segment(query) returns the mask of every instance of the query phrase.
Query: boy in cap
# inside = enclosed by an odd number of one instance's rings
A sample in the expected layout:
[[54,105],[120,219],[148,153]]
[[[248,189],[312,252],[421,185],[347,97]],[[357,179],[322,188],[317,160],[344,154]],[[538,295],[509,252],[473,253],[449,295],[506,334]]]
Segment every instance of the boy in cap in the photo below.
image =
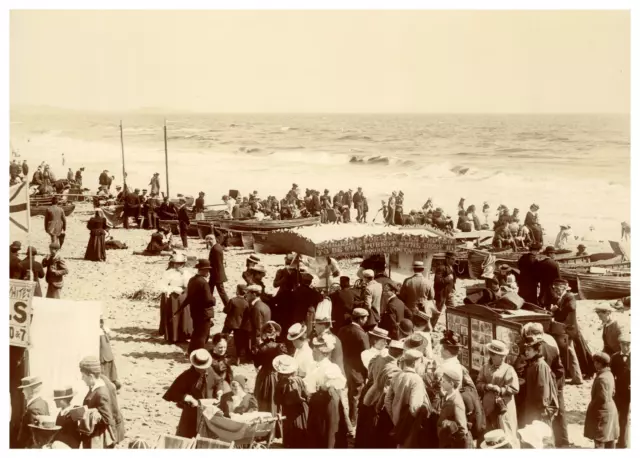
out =
[[572,383],[578,385],[583,384],[583,378],[582,374],[587,371],[580,367],[579,360],[576,351],[576,342],[580,337],[580,332],[577,320],[577,308],[575,296],[569,290],[568,282],[563,279],[555,279],[552,285],[553,291],[553,296],[557,300],[549,306],[549,310],[553,313],[553,317],[555,322],[563,324],[565,328],[566,338],[560,340],[562,348],[568,345],[560,355],[566,355],[566,362],[565,366],[568,370],[572,378]]
[[631,391],[630,387],[631,379],[630,334],[625,332],[619,337],[619,341],[621,349],[611,357],[611,369],[615,382],[615,388],[614,399],[618,412],[620,434],[616,448],[629,448],[629,439],[628,435]]
[[69,273],[66,263],[59,253],[60,245],[58,242],[52,242],[49,246],[50,254],[44,257],[42,262],[42,266],[47,268],[45,279],[48,285],[46,297],[58,299],[60,298],[60,292],[64,284],[63,277]]
[[467,420],[465,404],[459,391],[462,382],[462,378],[460,372],[451,367],[446,367],[441,378],[441,384],[444,395],[444,399],[441,407],[437,424],[437,429],[440,448],[474,448],[471,435],[467,426]]
[[525,337],[523,344],[523,351],[526,362],[525,382],[525,399],[523,417],[523,424],[529,424],[536,420],[542,421],[548,425],[551,425],[552,420],[556,415],[559,409],[559,403],[557,393],[557,387],[552,373],[541,352],[542,339],[538,336],[533,337]]
[[603,352],[611,356],[612,355],[620,351],[620,340],[621,332],[620,325],[612,317],[612,309],[607,305],[601,305],[596,307],[595,311],[603,325],[603,331],[602,335],[603,341]]

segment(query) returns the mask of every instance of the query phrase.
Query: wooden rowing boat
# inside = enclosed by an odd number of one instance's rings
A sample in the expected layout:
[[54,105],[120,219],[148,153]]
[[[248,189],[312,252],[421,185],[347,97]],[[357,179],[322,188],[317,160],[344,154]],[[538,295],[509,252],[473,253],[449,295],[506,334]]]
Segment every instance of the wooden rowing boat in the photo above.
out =
[[631,295],[631,276],[606,275],[586,274],[577,274],[577,286],[580,299],[599,300],[607,300],[623,298]]
[[[50,205],[44,206],[30,206],[30,216],[45,216],[47,209]],[[65,215],[68,216],[72,214],[75,208],[75,204],[67,204],[63,205],[59,205],[62,209]]]
[[292,229],[300,227],[310,226],[320,224],[320,217],[310,217],[306,218],[302,218],[283,220],[265,220],[259,221],[255,219],[245,220],[233,220],[229,219],[225,220],[221,220],[217,223],[221,229],[239,232],[256,232],[271,231],[287,229]]

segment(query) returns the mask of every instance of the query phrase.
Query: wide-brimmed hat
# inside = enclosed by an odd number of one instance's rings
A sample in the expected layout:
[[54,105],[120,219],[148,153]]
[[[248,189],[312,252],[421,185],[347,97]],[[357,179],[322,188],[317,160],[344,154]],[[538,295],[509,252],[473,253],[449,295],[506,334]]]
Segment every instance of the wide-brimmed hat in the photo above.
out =
[[246,259],[249,261],[256,263],[256,264],[260,262],[262,260],[259,257],[254,254],[252,254]]
[[60,430],[61,426],[56,425],[56,417],[47,415],[36,415],[33,424],[29,424],[29,427],[41,430],[54,431]]
[[18,389],[22,389],[33,386],[40,385],[43,383],[41,377],[37,376],[28,376],[23,378],[22,377],[21,384],[18,388]]
[[366,309],[362,308],[354,308],[352,312],[352,317],[357,318],[369,317],[369,313]]
[[420,352],[424,352],[424,348],[425,349],[428,343],[426,339],[420,334],[414,333],[408,338],[404,342],[404,350],[416,350]]
[[412,266],[414,270],[415,269],[424,269],[424,262],[420,261],[414,261]]
[[334,350],[336,343],[335,339],[330,336],[326,335],[322,337],[314,337],[311,343],[312,347],[325,354],[330,353]]
[[195,264],[195,269],[198,270],[204,270],[211,269],[211,266],[209,260],[205,259],[198,259],[196,266]]
[[212,366],[212,357],[210,353],[203,348],[192,351],[189,358],[191,365],[197,369],[206,369]]
[[367,269],[362,272],[363,277],[368,278],[374,278],[375,275],[373,270],[369,269]]
[[175,264],[184,264],[186,263],[186,259],[185,255],[181,253],[177,253],[170,258],[170,262],[174,263]]
[[272,363],[274,370],[280,374],[287,375],[292,374],[296,372],[298,368],[298,364],[294,358],[288,355],[279,355],[274,359]]
[[460,337],[456,332],[447,329],[444,333],[443,337],[440,341],[441,344],[446,347],[461,347],[463,346],[460,341]]
[[544,254],[555,254],[556,252],[555,248],[552,246],[547,246],[544,251]]
[[314,324],[327,324],[329,325],[334,322],[329,316],[316,316],[314,320]]
[[401,359],[411,361],[419,359],[423,357],[423,353],[419,351],[414,349],[407,349],[409,350],[405,350]]
[[481,443],[480,448],[485,449],[498,449],[509,443],[506,433],[502,429],[498,429],[487,432],[484,436],[484,441]]
[[387,330],[380,328],[376,326],[373,330],[369,331],[370,335],[375,337],[384,339],[388,340],[392,340],[389,337],[389,333]]
[[10,249],[13,251],[20,251],[22,246],[20,241],[15,241],[10,245]]
[[293,341],[298,339],[302,337],[306,334],[307,330],[306,324],[298,323],[293,324],[288,330],[287,337],[288,340]]
[[505,264],[503,264],[499,266],[499,270],[504,273],[512,271],[512,269],[509,265]]
[[487,350],[492,353],[503,356],[505,356],[509,354],[509,350],[506,344],[503,342],[499,340],[494,339],[486,345]]
[[534,335],[530,336],[525,336],[524,340],[523,340],[522,344],[525,348],[527,347],[531,347],[543,341],[541,335]]
[[264,266],[260,264],[256,264],[250,268],[250,270],[255,272],[266,273],[266,270]]
[[260,331],[261,334],[272,334],[274,333],[279,336],[282,330],[281,326],[276,322],[274,321],[267,321],[262,327]]
[[76,394],[76,391],[70,386],[69,386],[62,388],[54,389],[53,394],[53,398],[54,400],[63,399],[69,399],[73,398]]
[[413,333],[414,329],[413,323],[411,320],[407,319],[401,319],[398,325],[398,329],[400,333],[401,336],[407,337]]

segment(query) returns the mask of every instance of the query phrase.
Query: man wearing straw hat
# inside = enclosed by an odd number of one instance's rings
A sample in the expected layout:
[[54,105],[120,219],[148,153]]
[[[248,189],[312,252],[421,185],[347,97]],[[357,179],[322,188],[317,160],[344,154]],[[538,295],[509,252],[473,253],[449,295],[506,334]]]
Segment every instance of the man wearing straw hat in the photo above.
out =
[[40,395],[43,382],[39,376],[29,376],[23,378],[21,384],[18,388],[22,390],[26,403],[26,409],[22,418],[18,439],[18,448],[31,448],[35,445],[32,431],[29,425],[35,423],[38,416],[49,416],[49,408],[48,404]]
[[59,442],[56,447],[51,446],[53,441],[57,436],[62,427],[56,425],[54,416],[39,415],[34,418],[34,422],[28,425],[31,429],[34,440],[32,448],[69,448]]
[[220,387],[220,378],[216,376],[211,366],[213,361],[211,354],[203,348],[193,350],[190,355],[191,367],[178,376],[169,388],[163,397],[164,401],[175,402],[182,412],[176,433],[177,436],[191,438],[197,435],[197,427],[198,409],[203,399],[214,399]]
[[[77,423],[71,411],[75,408],[71,403],[75,395],[77,394],[71,386],[67,386],[62,388],[54,389],[53,394],[53,399],[56,405],[60,410],[56,419],[56,424],[61,428],[60,432],[56,437],[56,442],[60,442],[64,444],[69,448],[76,449],[80,448],[81,438]],[[56,448],[54,443],[52,448]]]

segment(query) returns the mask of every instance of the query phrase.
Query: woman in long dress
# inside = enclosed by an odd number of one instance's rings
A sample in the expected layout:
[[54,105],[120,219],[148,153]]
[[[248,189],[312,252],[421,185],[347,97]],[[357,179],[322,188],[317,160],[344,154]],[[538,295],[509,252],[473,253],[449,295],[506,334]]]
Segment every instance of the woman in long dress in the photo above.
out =
[[485,412],[488,431],[502,429],[509,439],[514,449],[519,447],[519,441],[517,435],[518,426],[515,396],[519,391],[519,381],[515,369],[504,361],[509,352],[506,344],[498,340],[494,340],[485,346],[490,354],[490,361],[482,367],[478,375],[476,386],[482,397],[482,404]]
[[276,357],[287,353],[285,345],[275,342],[281,331],[280,325],[272,321],[268,321],[261,329],[262,341],[255,354],[254,359],[254,366],[259,369],[256,377],[254,394],[258,402],[260,412],[270,412],[275,415],[277,412],[277,407],[274,401],[275,391],[278,377],[277,373],[273,367],[273,361]]
[[278,373],[278,380],[274,399],[276,404],[281,410],[282,415],[285,417],[283,421],[283,447],[296,449],[309,447],[307,435],[307,426],[309,410],[309,394],[301,377],[297,375],[298,366],[296,361],[293,357],[286,355],[281,355],[274,359],[273,364],[274,368]]
[[106,231],[108,227],[106,218],[102,215],[100,211],[96,210],[95,215],[87,222],[87,228],[90,232],[90,238],[86,250],[84,259],[91,261],[106,261],[106,248],[105,241]]
[[160,303],[160,320],[159,333],[165,337],[165,340],[171,343],[182,342],[186,342],[189,338],[193,330],[193,325],[189,307],[183,308],[179,314],[174,319],[173,316],[179,308],[185,297],[185,292],[189,279],[189,274],[185,270],[186,258],[181,254],[177,254],[171,258],[168,269],[164,273],[159,285],[162,292]]

